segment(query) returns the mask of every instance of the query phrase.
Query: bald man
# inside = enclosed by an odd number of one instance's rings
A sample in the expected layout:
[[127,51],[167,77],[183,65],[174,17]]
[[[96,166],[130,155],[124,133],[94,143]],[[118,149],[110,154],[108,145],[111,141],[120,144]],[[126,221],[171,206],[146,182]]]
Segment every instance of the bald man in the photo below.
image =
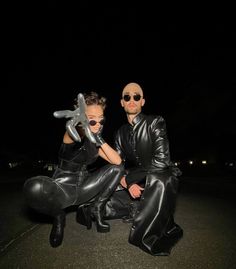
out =
[[122,91],[121,105],[124,109],[128,122],[119,128],[116,134],[115,143],[115,147],[118,152],[124,161],[126,170],[126,175],[121,179],[121,184],[128,192],[133,201],[138,201],[138,207],[134,216],[132,226],[129,237],[129,242],[152,255],[159,256],[165,256],[170,255],[171,249],[183,235],[183,230],[174,221],[174,214],[178,189],[178,180],[177,176],[181,174],[180,170],[172,165],[170,158],[169,144],[166,129],[165,119],[158,115],[146,115],[142,112],[142,108],[145,104],[144,94],[143,90],[139,84],[132,82],[124,87]]

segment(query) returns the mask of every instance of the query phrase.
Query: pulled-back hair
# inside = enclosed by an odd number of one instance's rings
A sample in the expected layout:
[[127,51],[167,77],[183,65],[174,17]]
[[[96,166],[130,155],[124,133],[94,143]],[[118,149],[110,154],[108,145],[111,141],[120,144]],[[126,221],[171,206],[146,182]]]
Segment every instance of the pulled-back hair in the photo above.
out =
[[[106,107],[106,98],[98,95],[99,94],[93,91],[92,91],[88,93],[84,93],[83,95],[85,100],[86,105],[100,105],[104,111]],[[77,99],[74,101],[76,101],[75,106],[74,104],[75,109],[79,107],[78,106]]]

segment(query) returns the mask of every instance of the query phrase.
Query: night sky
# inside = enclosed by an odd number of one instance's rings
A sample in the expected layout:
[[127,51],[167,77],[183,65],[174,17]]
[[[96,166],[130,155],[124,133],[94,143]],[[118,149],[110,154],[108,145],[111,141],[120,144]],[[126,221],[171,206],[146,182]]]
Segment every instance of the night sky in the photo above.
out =
[[103,7],[81,4],[76,7],[56,4],[56,1],[48,1],[48,5],[42,6],[18,4],[5,6],[3,12],[6,16],[1,25],[1,63],[2,67],[1,92],[1,137],[1,155],[26,156],[33,158],[53,159],[57,154],[65,129],[65,120],[52,117],[55,110],[72,109],[73,100],[79,92],[94,90],[107,97],[108,105],[106,113],[107,120],[103,136],[111,143],[114,132],[126,119],[119,102],[122,89],[126,83],[133,81],[138,83],[142,86],[146,100],[143,112],[162,115],[166,120],[172,155],[173,159],[194,158],[202,158],[214,160],[236,159],[235,124],[236,107],[235,103],[236,69],[235,65],[236,55],[236,21],[225,21],[218,19],[178,21],[179,20],[155,20],[155,10],[149,11],[134,7]]

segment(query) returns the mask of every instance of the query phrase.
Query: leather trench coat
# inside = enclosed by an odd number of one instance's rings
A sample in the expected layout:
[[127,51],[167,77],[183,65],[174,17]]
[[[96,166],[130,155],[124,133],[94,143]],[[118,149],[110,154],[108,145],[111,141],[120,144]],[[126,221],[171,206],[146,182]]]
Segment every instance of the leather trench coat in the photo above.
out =
[[150,254],[155,255],[169,255],[172,247],[182,237],[183,231],[174,221],[173,215],[175,210],[176,200],[178,189],[178,177],[181,173],[179,169],[172,165],[170,158],[169,144],[166,129],[165,121],[162,116],[148,115],[141,113],[133,119],[133,125],[128,123],[124,125],[117,131],[115,139],[115,147],[124,161],[126,172],[126,181],[129,186],[135,183],[140,184],[144,184],[145,188],[141,197],[136,215],[135,215],[129,238],[130,243],[139,247]]

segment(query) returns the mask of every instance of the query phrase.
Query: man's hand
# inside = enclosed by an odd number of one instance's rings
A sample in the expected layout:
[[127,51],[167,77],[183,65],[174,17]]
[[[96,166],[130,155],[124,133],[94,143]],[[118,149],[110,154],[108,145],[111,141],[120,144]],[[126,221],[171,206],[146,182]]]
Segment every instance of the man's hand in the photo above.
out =
[[140,197],[144,188],[140,187],[138,184],[132,184],[129,188],[128,190],[130,194],[132,197],[132,198],[136,199]]

